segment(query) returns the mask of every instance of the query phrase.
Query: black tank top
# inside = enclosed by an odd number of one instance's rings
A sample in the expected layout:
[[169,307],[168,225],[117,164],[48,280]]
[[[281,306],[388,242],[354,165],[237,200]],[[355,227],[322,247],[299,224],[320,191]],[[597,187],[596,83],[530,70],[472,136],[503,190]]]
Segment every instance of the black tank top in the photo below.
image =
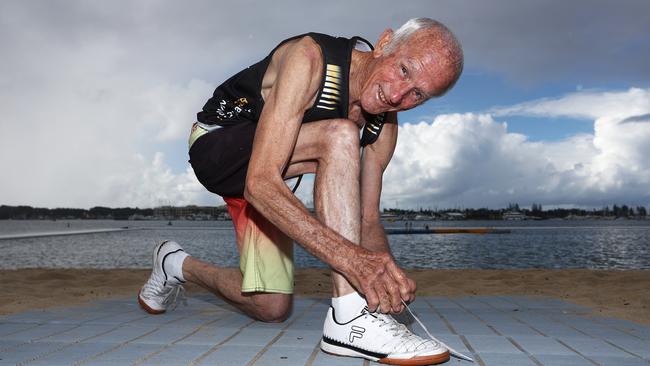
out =
[[[197,120],[203,124],[225,126],[232,125],[244,120],[258,122],[264,103],[261,93],[262,80],[273,55],[277,48],[289,41],[306,36],[310,37],[315,40],[322,50],[323,60],[322,80],[315,103],[303,116],[303,123],[336,118],[348,118],[349,98],[349,76],[351,57],[351,53],[358,41],[365,42],[372,50],[372,44],[360,37],[347,38],[335,37],[318,33],[308,33],[287,39],[274,48],[268,56],[259,62],[241,71],[217,87],[212,96],[197,115]],[[363,129],[361,140],[361,147],[375,142],[381,131],[385,118],[385,114],[366,116],[368,121]]]

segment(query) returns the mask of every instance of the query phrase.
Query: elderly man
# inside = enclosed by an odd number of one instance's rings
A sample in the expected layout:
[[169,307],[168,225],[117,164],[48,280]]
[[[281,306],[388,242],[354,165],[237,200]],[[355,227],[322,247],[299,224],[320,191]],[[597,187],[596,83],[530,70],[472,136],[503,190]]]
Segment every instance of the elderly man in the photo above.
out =
[[[374,48],[359,36],[349,39],[311,33],[284,40],[263,60],[240,72],[220,85],[199,114],[190,136],[190,162],[199,180],[208,190],[224,197],[235,226],[240,258],[240,269],[218,267],[191,257],[174,241],[163,242],[154,249],[154,267],[150,278],[139,293],[138,301],[147,312],[163,313],[177,290],[186,280],[203,286],[257,320],[275,322],[285,320],[291,310],[293,286],[293,240],[332,268],[333,300],[325,321],[321,349],[332,354],[365,358],[383,363],[416,365],[446,362],[449,357],[448,350],[437,342],[416,336],[389,315],[403,310],[403,304],[415,299],[416,284],[398,266],[391,254],[380,220],[379,207],[382,177],[395,148],[398,128],[396,112],[410,109],[433,97],[440,96],[453,86],[461,73],[463,61],[460,44],[444,25],[427,18],[417,18],[409,21],[396,31],[384,30]],[[284,181],[308,173],[315,173],[314,200],[316,215],[312,216]]]

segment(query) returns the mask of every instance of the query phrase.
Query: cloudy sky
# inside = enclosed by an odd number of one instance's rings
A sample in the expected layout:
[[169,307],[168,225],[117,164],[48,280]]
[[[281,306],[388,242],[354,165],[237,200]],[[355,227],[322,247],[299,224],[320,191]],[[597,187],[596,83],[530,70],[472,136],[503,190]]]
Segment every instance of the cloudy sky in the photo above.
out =
[[[220,199],[201,188],[187,162],[187,134],[196,114],[221,80],[264,57],[279,41],[296,34],[313,31],[345,36],[360,35],[374,42],[385,28],[396,28],[411,17],[428,16],[449,25],[465,47],[465,72],[453,91],[416,109],[400,114],[399,142],[393,161],[386,174],[382,202],[384,207],[503,207],[512,201],[524,205],[597,207],[614,204],[650,205],[650,4],[646,0],[502,1],[332,1],[321,2],[303,1],[4,1],[0,3],[0,137],[0,204],[54,207],[132,206],[151,207],[163,204],[222,204]],[[308,202],[311,189],[308,179],[298,194]]]

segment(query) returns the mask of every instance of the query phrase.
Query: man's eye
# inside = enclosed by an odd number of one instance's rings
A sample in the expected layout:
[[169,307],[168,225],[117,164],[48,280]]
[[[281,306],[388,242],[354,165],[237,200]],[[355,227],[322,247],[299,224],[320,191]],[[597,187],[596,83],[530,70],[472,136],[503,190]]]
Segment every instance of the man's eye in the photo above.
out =
[[417,100],[419,100],[423,99],[423,95],[419,90],[415,90],[414,93],[415,96]]
[[408,73],[408,71],[404,65],[401,65],[401,71],[404,76],[406,76]]

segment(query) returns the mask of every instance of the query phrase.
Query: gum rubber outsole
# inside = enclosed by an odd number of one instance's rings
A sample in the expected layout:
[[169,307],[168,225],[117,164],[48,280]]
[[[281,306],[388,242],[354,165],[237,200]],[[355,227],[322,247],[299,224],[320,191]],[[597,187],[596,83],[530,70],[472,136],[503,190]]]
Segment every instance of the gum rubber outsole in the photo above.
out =
[[384,364],[393,365],[409,366],[432,365],[443,363],[449,361],[450,355],[448,351],[439,355],[423,356],[419,356],[408,359],[395,359],[387,358],[379,359],[377,362]]
[[141,298],[139,293],[138,296],[137,295],[139,305],[148,313],[150,314],[157,315],[165,313],[165,310],[156,310],[149,307]]
[[343,357],[349,357],[362,358],[384,364],[406,366],[416,366],[433,365],[443,363],[449,361],[450,357],[449,351],[434,355],[424,356],[418,356],[407,359],[398,359],[389,357],[378,359],[345,347],[336,346],[325,342],[321,340],[320,347],[323,352],[336,356]]

